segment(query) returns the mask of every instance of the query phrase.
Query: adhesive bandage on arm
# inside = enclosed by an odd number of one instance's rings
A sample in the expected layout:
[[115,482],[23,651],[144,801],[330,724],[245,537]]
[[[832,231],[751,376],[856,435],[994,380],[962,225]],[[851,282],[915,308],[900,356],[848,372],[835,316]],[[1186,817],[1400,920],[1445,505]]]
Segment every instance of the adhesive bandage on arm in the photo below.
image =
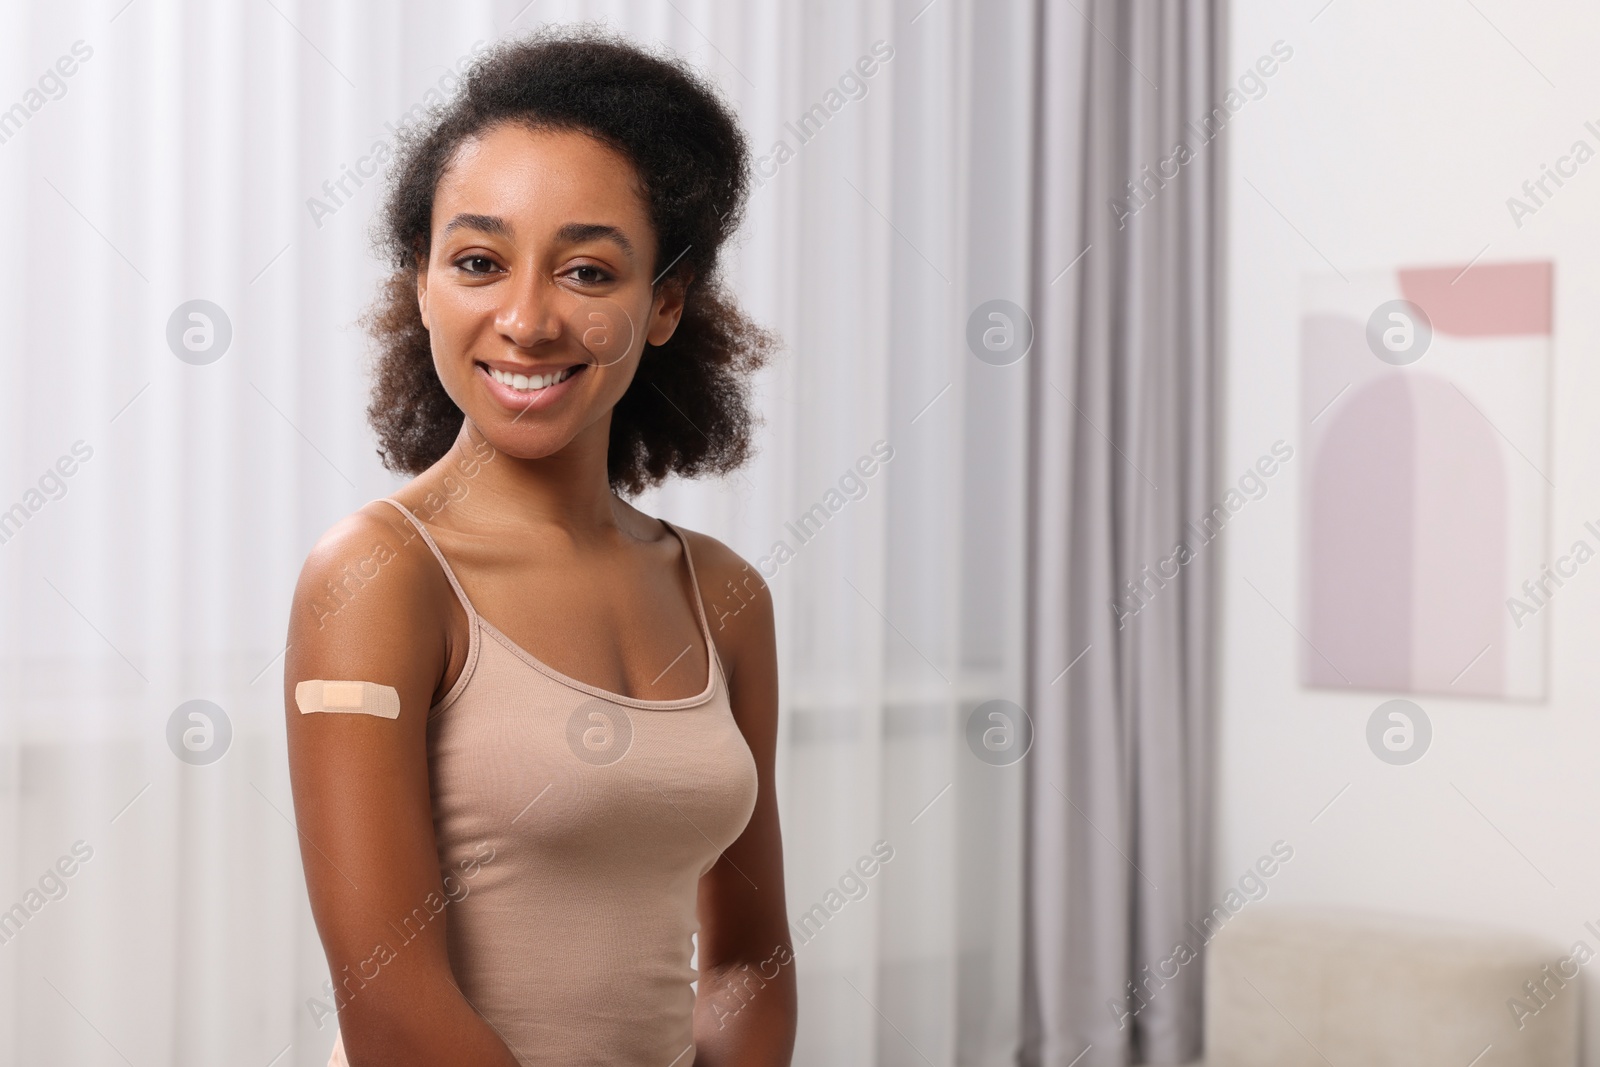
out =
[[297,683],[295,689],[295,701],[302,714],[323,712],[334,713],[366,714],[391,719],[398,718],[400,708],[398,691],[390,686],[364,681],[303,680]]

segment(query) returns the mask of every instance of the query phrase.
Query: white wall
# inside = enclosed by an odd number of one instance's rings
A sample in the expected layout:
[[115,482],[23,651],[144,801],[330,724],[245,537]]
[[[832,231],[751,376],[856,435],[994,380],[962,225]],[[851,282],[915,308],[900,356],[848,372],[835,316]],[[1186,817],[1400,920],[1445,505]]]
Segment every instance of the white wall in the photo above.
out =
[[[1600,362],[1593,357],[1600,334],[1599,160],[1592,161],[1519,230],[1505,201],[1568,149],[1590,119],[1600,121],[1600,8],[1574,0],[1398,0],[1235,0],[1230,68],[1238,75],[1281,38],[1294,54],[1230,123],[1227,178],[1230,248],[1224,479],[1233,480],[1280,438],[1299,446],[1306,434],[1298,410],[1299,281],[1304,272],[1467,262],[1484,250],[1484,261],[1553,258],[1556,270],[1549,548],[1569,545],[1600,512]],[[1580,937],[1600,951],[1582,924],[1600,920],[1600,654],[1600,568],[1582,570],[1553,599],[1548,698],[1537,705],[1417,696],[1434,724],[1432,747],[1417,764],[1391,767],[1375,758],[1363,738],[1367,717],[1389,694],[1303,690],[1296,679],[1302,640],[1285,620],[1298,617],[1297,522],[1305,454],[1301,452],[1228,527],[1223,558],[1218,893],[1281,837],[1296,855],[1270,882],[1271,901],[1351,904],[1523,930],[1568,948]],[[1600,1065],[1600,984],[1589,974],[1585,1065]]]

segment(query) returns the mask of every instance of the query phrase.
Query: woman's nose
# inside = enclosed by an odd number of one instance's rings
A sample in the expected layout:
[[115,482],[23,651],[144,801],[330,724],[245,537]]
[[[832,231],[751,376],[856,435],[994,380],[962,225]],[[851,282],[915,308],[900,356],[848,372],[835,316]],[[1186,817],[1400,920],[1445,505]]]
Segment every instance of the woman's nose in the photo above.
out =
[[496,325],[500,333],[519,348],[531,348],[540,342],[552,340],[560,335],[563,325],[558,287],[537,273],[529,271],[524,273],[505,289],[506,299],[496,316]]

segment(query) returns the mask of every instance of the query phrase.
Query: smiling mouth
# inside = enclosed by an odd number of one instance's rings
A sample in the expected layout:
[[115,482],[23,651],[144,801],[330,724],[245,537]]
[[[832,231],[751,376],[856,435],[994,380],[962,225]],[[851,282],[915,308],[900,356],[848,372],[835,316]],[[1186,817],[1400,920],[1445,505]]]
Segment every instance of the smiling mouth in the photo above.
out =
[[545,374],[524,375],[511,373],[483,364],[479,364],[497,381],[519,392],[533,395],[565,380],[582,371],[588,364],[578,364]]

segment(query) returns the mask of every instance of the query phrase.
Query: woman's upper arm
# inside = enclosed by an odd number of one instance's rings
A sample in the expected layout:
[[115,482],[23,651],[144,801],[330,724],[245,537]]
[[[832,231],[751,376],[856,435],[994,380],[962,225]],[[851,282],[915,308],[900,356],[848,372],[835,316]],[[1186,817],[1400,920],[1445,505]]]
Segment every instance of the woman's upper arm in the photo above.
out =
[[[379,1061],[408,1024],[427,1017],[453,1031],[473,1023],[446,1023],[462,1002],[451,978],[444,934],[448,917],[433,831],[425,734],[427,715],[448,660],[447,602],[441,602],[442,573],[427,552],[410,543],[409,527],[378,517],[375,503],[335,525],[312,550],[302,571],[292,606],[284,690],[290,771],[303,862],[313,915],[330,964],[346,1051],[356,1062],[364,1045],[370,1062]],[[296,684],[306,680],[366,683],[391,688],[398,696],[398,715],[392,718],[361,712],[304,712],[296,703]]]
[[[707,618],[726,668],[733,715],[750,748],[758,771],[757,801],[745,830],[704,878],[700,890],[701,934],[698,942],[702,971],[785,955],[789,942],[784,894],[782,849],[774,775],[778,730],[778,682],[774,614],[770,591],[756,570],[718,541],[696,534],[696,553],[707,558],[701,583],[707,604]],[[730,581],[738,596],[727,595]]]

